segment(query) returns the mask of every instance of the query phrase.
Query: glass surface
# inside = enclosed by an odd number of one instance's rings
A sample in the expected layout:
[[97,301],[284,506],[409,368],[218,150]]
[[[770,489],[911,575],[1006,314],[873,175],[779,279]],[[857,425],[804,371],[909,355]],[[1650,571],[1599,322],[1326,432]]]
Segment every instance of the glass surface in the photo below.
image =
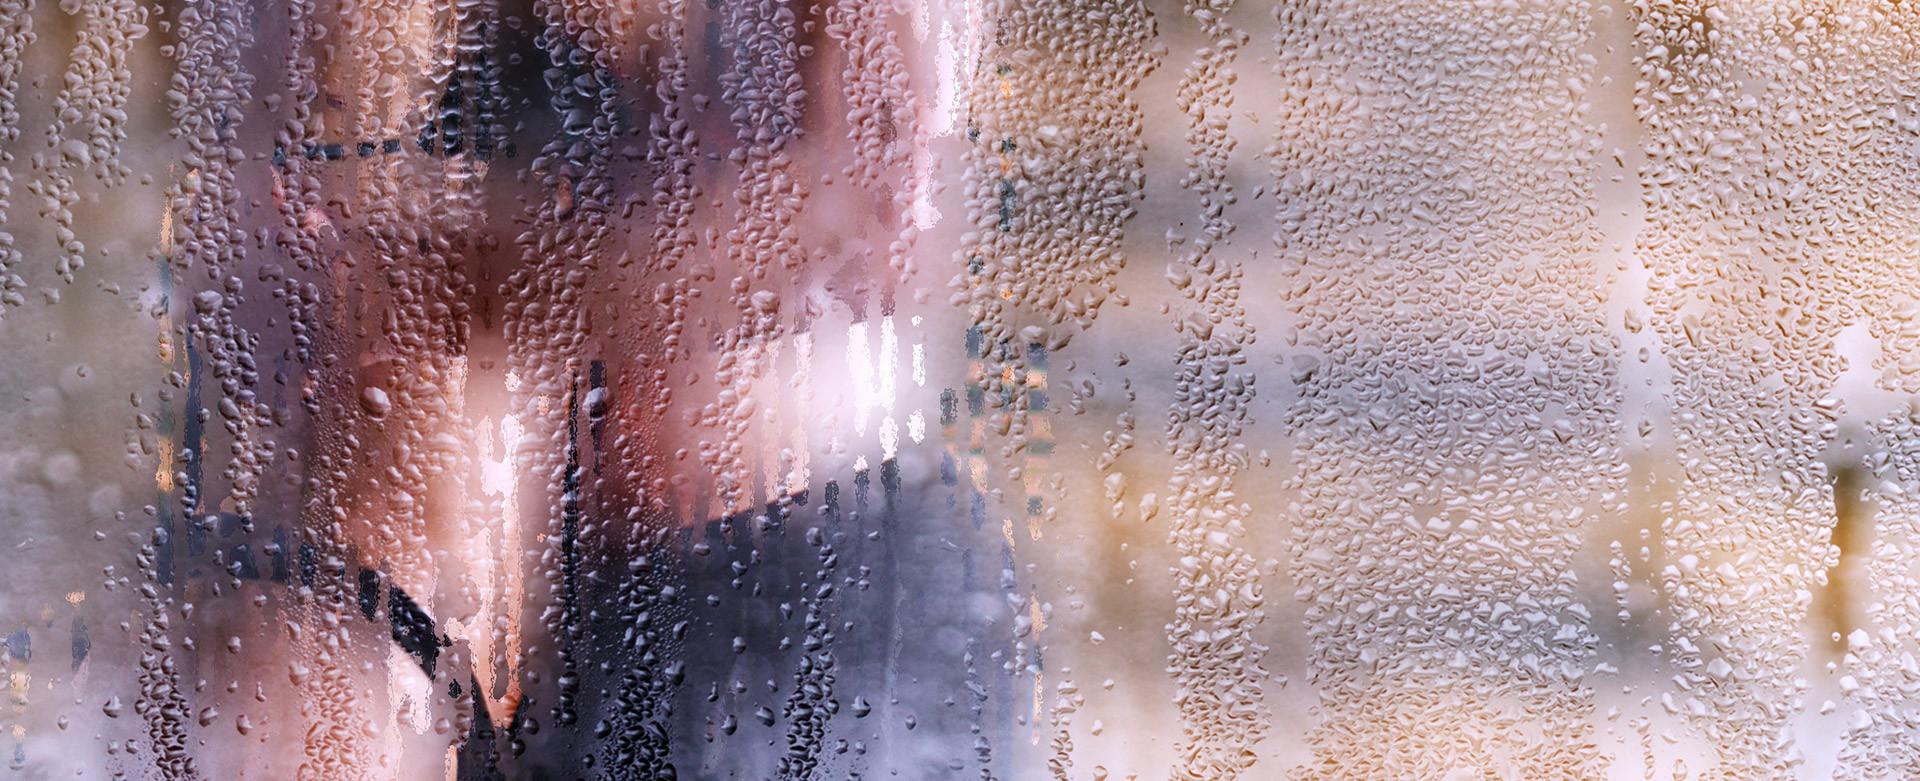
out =
[[817,0],[0,0],[0,749],[11,779],[542,779],[1418,780],[1920,778],[1920,3],[1891,0]]

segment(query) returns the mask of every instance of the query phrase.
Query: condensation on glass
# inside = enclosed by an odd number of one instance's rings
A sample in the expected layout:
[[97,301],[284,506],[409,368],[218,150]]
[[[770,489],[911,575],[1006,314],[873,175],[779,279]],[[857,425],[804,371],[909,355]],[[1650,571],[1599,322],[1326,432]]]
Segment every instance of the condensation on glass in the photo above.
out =
[[1915,779],[1920,773],[1920,5],[1892,0],[1185,0],[270,0],[0,0],[0,632],[0,747],[11,777],[30,779],[1222,779]]

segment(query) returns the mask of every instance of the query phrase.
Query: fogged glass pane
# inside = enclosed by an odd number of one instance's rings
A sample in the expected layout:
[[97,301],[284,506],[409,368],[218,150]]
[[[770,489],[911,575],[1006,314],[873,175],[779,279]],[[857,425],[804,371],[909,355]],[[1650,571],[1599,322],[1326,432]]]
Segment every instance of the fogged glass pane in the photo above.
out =
[[0,0],[0,549],[0,663],[6,671],[0,738],[10,776],[25,779],[1248,779],[1914,779],[1920,768],[1920,6],[1891,0],[1325,0],[1235,4],[1230,0],[457,0]]

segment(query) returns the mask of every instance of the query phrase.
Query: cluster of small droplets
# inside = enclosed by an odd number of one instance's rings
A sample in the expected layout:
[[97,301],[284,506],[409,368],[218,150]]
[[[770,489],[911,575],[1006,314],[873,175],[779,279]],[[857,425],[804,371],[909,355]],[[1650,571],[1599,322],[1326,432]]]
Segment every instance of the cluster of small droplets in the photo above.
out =
[[[328,330],[313,324],[322,299],[319,287],[288,279],[282,290],[298,353],[310,362],[310,409],[330,426],[319,432],[311,450],[311,501],[303,527],[304,543],[323,559],[296,642],[305,654],[292,672],[310,719],[338,726],[304,732],[302,773],[311,778],[363,778],[378,771],[378,753],[365,750],[353,731],[369,729],[366,705],[356,694],[350,624],[355,611],[346,585],[348,560],[375,563],[405,593],[431,596],[432,563],[425,533],[429,497],[461,494],[468,447],[451,432],[462,430],[461,377],[454,364],[464,355],[473,287],[453,263],[461,253],[445,224],[460,212],[444,209],[447,181],[394,146],[418,124],[426,92],[444,84],[452,65],[442,53],[426,51],[410,5],[377,2],[341,19],[342,31],[322,36],[312,7],[298,6],[290,18],[286,78],[293,107],[275,142],[280,223],[275,243],[304,271],[326,266],[333,276],[328,297],[340,316],[350,296],[379,315],[376,341],[342,323]],[[330,216],[322,204],[322,141],[331,134],[345,135],[358,158],[351,205]],[[354,85],[352,118],[330,126],[315,110],[320,87],[313,79],[313,46],[325,46],[325,59]],[[385,284],[346,286],[354,268]],[[370,364],[404,369],[363,374]],[[371,458],[365,445],[370,439],[384,446]],[[334,46],[335,35],[365,45]]]
[[[650,119],[647,161],[657,172],[652,190],[658,200],[655,227],[651,237],[655,249],[649,271],[673,272],[682,268],[699,242],[692,220],[701,191],[695,177],[699,149],[697,133],[687,115],[690,65],[687,49],[687,0],[663,0],[659,35],[667,48],[659,60],[655,94],[661,107]],[[681,332],[675,331],[664,336],[664,351],[669,355],[686,355]],[[665,319],[674,327],[683,327],[686,302],[685,295],[674,295],[667,298],[681,307]]]
[[625,37],[626,17],[607,5],[542,0],[534,6],[542,26],[536,40],[548,60],[543,74],[550,96],[550,108],[562,123],[533,162],[532,170],[544,198],[529,207],[529,228],[518,237],[521,264],[504,283],[509,364],[521,385],[516,401],[530,440],[541,444],[527,451],[521,468],[545,481],[547,549],[542,558],[549,603],[561,607],[544,613],[545,629],[556,645],[558,692],[551,711],[562,727],[577,722],[580,679],[575,641],[582,616],[574,591],[578,583],[568,529],[581,521],[577,435],[592,315],[582,301],[589,287],[584,280],[610,260],[615,191],[612,169],[614,139],[621,123],[620,98],[614,70],[615,43]]
[[1890,781],[1920,777],[1920,711],[1913,706],[1920,695],[1920,614],[1920,482],[1920,408],[1908,404],[1869,427],[1870,450],[1866,466],[1886,487],[1875,494],[1878,504],[1866,566],[1864,624],[1843,638],[1845,653],[1841,687],[1857,710],[1846,733],[1834,777],[1867,781]]
[[25,304],[25,278],[20,274],[23,257],[7,218],[11,207],[14,153],[10,148],[21,136],[21,117],[18,106],[18,93],[27,50],[36,39],[33,27],[34,0],[6,0],[0,3],[0,311]]
[[980,673],[977,663],[977,641],[969,638],[963,657],[965,672],[965,686],[970,692],[969,708],[970,720],[969,732],[975,736],[975,760],[980,767],[978,777],[983,781],[994,781],[992,742],[985,737],[987,704],[991,698]]
[[250,514],[262,472],[272,456],[271,444],[256,438],[256,428],[273,424],[273,410],[255,396],[259,377],[254,355],[260,336],[247,327],[239,311],[244,302],[243,265],[247,236],[240,214],[242,192],[237,177],[242,155],[239,137],[243,107],[250,95],[252,77],[240,67],[239,54],[252,40],[242,3],[219,0],[204,0],[183,6],[178,20],[177,65],[169,95],[177,133],[187,142],[184,174],[174,190],[170,208],[178,217],[173,264],[181,273],[204,278],[204,286],[192,294],[188,335],[203,346],[211,360],[211,374],[219,384],[218,414],[231,437],[231,456],[223,470],[237,513]]
[[374,468],[367,458],[366,432],[356,430],[353,423],[362,419],[372,395],[360,393],[351,364],[337,358],[347,339],[343,328],[322,332],[317,346],[321,360],[303,402],[315,419],[343,422],[319,428],[307,444],[310,478],[300,511],[298,529],[301,549],[314,562],[312,581],[297,587],[297,620],[288,623],[290,654],[286,678],[299,695],[302,720],[317,726],[301,734],[301,759],[296,773],[299,781],[338,779],[360,781],[371,777],[373,763],[356,738],[371,728],[367,705],[354,678],[355,663],[350,625],[357,610],[347,560],[356,555],[352,541],[367,536],[361,525],[376,514],[360,503],[370,498],[358,478]]
[[[367,459],[365,434],[355,434],[348,425],[319,432],[309,447],[312,473],[311,490],[302,508],[300,532],[303,548],[320,561],[316,583],[302,590],[303,616],[292,645],[297,661],[290,665],[289,679],[300,693],[302,718],[328,727],[306,731],[303,740],[300,779],[361,779],[371,777],[371,758],[358,744],[357,734],[369,728],[369,714],[353,677],[355,666],[349,623],[356,612],[354,591],[347,587],[347,558],[356,555],[349,542],[364,538],[367,525],[383,530],[382,513],[364,504],[380,496],[352,478],[368,476],[373,465]],[[327,368],[315,372],[304,402],[311,413],[342,421],[358,421],[369,403],[385,400],[357,392],[350,365],[330,351],[339,345],[338,336],[328,336],[318,348]],[[384,552],[389,544],[368,546]]]
[[727,290],[738,319],[722,333],[715,377],[719,389],[716,400],[697,411],[696,425],[721,431],[719,441],[701,443],[701,460],[716,477],[718,495],[729,511],[740,511],[750,503],[751,473],[745,457],[746,439],[754,405],[748,397],[753,382],[767,370],[773,341],[781,335],[782,297],[775,270],[792,275],[808,259],[796,226],[807,197],[791,149],[801,136],[801,117],[808,98],[800,66],[809,49],[798,40],[799,20],[792,6],[780,0],[749,0],[727,5],[721,40],[732,52],[732,67],[721,74],[722,99],[733,108],[731,115],[739,144],[729,157],[739,170],[733,196],[739,208],[725,241],[733,275]]
[[300,588],[308,610],[301,623],[289,624],[291,653],[287,666],[287,680],[301,696],[300,715],[309,727],[302,736],[301,761],[296,772],[296,781],[365,781],[374,777],[371,759],[357,738],[370,730],[370,716],[353,675],[354,665],[349,617],[354,611],[347,583],[348,565],[341,555],[342,525],[328,512],[307,519],[302,533],[317,559],[313,586]]
[[431,122],[422,147],[431,154],[438,151],[456,159],[448,167],[445,198],[451,229],[461,236],[484,219],[483,187],[486,170],[500,150],[507,132],[505,125],[506,95],[497,54],[501,21],[498,0],[461,0],[453,6],[453,63],[448,74],[451,84],[441,85],[440,114]]
[[[285,70],[284,95],[268,98],[290,104],[284,124],[275,131],[273,185],[274,204],[281,218],[271,245],[291,261],[299,272],[315,273],[322,264],[327,221],[322,205],[322,186],[315,163],[308,154],[319,149],[320,124],[314,109],[320,90],[315,74],[318,66],[313,51],[320,32],[315,0],[289,0],[286,48],[283,61]],[[304,281],[296,274],[288,274],[274,293],[284,306],[295,357],[312,377],[319,377],[314,358],[320,327],[321,288],[310,281]]]
[[[660,103],[648,121],[646,159],[652,178],[651,244],[640,270],[650,282],[636,293],[640,310],[649,313],[622,336],[641,348],[627,351],[617,387],[630,388],[604,414],[616,427],[628,428],[666,419],[673,401],[671,364],[688,356],[684,333],[693,285],[685,270],[700,240],[692,221],[701,190],[696,183],[697,136],[686,115],[690,90],[685,0],[661,0],[658,10],[661,18],[648,33],[662,44],[653,93]],[[673,711],[672,694],[684,675],[684,663],[668,659],[689,624],[683,619],[670,536],[670,474],[633,468],[623,476],[628,494],[613,502],[628,507],[627,518],[639,527],[628,547],[627,577],[623,582],[619,620],[624,632],[621,647],[627,656],[607,714],[595,728],[604,743],[599,752],[601,777],[614,781],[669,781],[677,777],[669,732]],[[643,429],[614,437],[615,463],[634,465],[665,462],[658,442]],[[587,407],[591,418],[600,404],[590,393]]]
[[[1123,266],[1124,225],[1135,215],[1143,186],[1142,116],[1131,92],[1157,64],[1152,18],[1139,0],[1103,0],[1089,4],[1064,2],[1000,3],[989,11],[989,42],[968,93],[967,148],[962,176],[967,223],[956,260],[962,269],[951,283],[954,305],[965,307],[981,346],[981,370],[976,378],[991,409],[991,430],[1005,439],[1000,456],[1012,463],[1031,435],[1027,356],[1030,344],[1056,351],[1072,337],[1067,327],[1089,328],[1108,299],[1120,299],[1114,277]],[[1010,479],[1019,482],[1017,465]]]
[[1615,617],[1623,625],[1627,624],[1633,619],[1630,602],[1631,583],[1634,574],[1631,561],[1622,542],[1616,539],[1609,542],[1609,553],[1608,566],[1613,579],[1612,591],[1614,599]]
[[[664,419],[673,399],[669,364],[689,358],[686,328],[698,273],[689,268],[701,240],[693,221],[702,192],[697,179],[699,140],[689,115],[690,73],[686,0],[662,0],[655,35],[663,44],[654,91],[660,109],[649,118],[646,161],[654,176],[651,191],[654,197],[650,252],[643,272],[661,279],[641,292],[653,315],[640,324],[647,332],[636,339],[659,347],[636,355],[637,386],[636,403],[650,406],[642,413],[645,418]],[[664,476],[658,476],[643,488],[653,502],[664,502],[667,491]]]
[[[1124,474],[1112,470],[1119,458],[1134,447],[1137,418],[1132,412],[1124,410],[1116,414],[1113,428],[1103,434],[1104,448],[1094,463],[1107,477],[1107,499],[1113,503],[1112,514],[1116,517],[1121,517],[1126,513],[1123,502],[1124,490]],[[1132,394],[1130,387],[1126,392]],[[1125,383],[1130,386],[1130,380]]]
[[1789,719],[1805,705],[1803,622],[1816,586],[1838,559],[1829,537],[1836,510],[1822,457],[1845,410],[1832,394],[1845,362],[1834,345],[1842,330],[1863,320],[1883,344],[1882,384],[1912,390],[1917,387],[1907,319],[1916,279],[1911,261],[1920,246],[1920,214],[1913,197],[1919,176],[1912,77],[1917,11],[1905,5],[1846,7],[1783,1],[1731,4],[1642,0],[1633,4],[1638,71],[1634,107],[1644,131],[1641,179],[1648,222],[1637,249],[1649,272],[1651,319],[1672,369],[1675,442],[1686,469],[1674,513],[1663,525],[1676,681],[1684,691],[1673,703],[1715,748],[1716,779],[1793,778],[1800,761],[1787,747]]
[[[467,352],[475,288],[458,262],[468,249],[460,222],[471,216],[449,205],[449,170],[410,154],[377,154],[368,158],[359,171],[366,259],[385,284],[379,331],[384,343],[369,351],[401,369],[353,392],[367,431],[381,430],[393,458],[377,479],[377,506],[372,509],[373,533],[360,537],[363,555],[370,556],[409,593],[429,593],[430,565],[426,535],[432,482],[443,478],[456,493],[469,449],[447,432],[466,430],[460,363]],[[426,88],[395,81],[376,99],[382,104],[422,105],[415,90],[442,88],[454,67],[444,54],[418,50],[376,51],[372,54],[390,63],[398,57]],[[417,33],[396,22],[410,16],[397,10],[390,16],[373,15],[373,41],[411,38]],[[398,134],[378,115],[363,116],[360,138],[383,139]],[[404,127],[417,127],[421,118],[409,113]]]
[[444,84],[450,70],[441,51],[427,51],[437,39],[422,28],[433,23],[416,13],[415,0],[368,0],[339,19],[339,33],[347,45],[330,45],[329,64],[343,73],[353,89],[344,104],[352,110],[348,119],[324,130],[331,133],[350,133],[355,155],[373,158],[370,175],[357,178],[357,205],[371,209],[395,209],[401,207],[387,202],[394,187],[392,172],[382,170],[393,155],[384,146],[391,140],[408,139],[437,100],[436,87]]
[[192,717],[185,693],[181,689],[181,677],[172,637],[170,612],[176,608],[174,600],[162,594],[157,571],[157,551],[154,543],[141,543],[135,558],[144,577],[139,588],[145,623],[139,636],[138,682],[141,691],[134,708],[144,723],[152,755],[151,767],[163,781],[198,781],[187,724]]
[[[320,89],[315,76],[317,64],[313,51],[319,27],[315,0],[290,0],[288,7],[288,37],[284,59],[286,96],[290,99],[289,117],[275,135],[275,205],[282,218],[274,243],[302,271],[315,271],[322,256],[321,227],[325,222],[321,206],[322,191],[315,163],[307,158],[309,150],[319,150],[319,124],[314,109]],[[304,352],[311,352],[313,335],[307,330],[310,318],[292,317],[297,347]]]
[[1072,733],[1074,718],[1085,703],[1085,698],[1069,676],[1071,671],[1063,671],[1061,680],[1055,684],[1055,698],[1049,710],[1048,723],[1052,733],[1048,746],[1047,769],[1050,778],[1056,781],[1069,781],[1072,777],[1074,744]]
[[[1650,775],[1658,756],[1686,778],[1781,780],[1805,772],[1788,727],[1806,706],[1806,617],[1837,558],[1835,486],[1822,462],[1845,415],[1841,340],[1864,323],[1884,393],[1920,393],[1920,36],[1920,6],[1783,0],[1631,0],[1632,45],[1612,51],[1596,0],[1299,0],[1278,5],[1272,104],[1236,118],[1234,64],[1245,43],[1231,0],[1183,0],[1198,51],[1179,79],[1145,80],[1159,60],[1145,0],[992,0],[981,62],[961,64],[966,236],[952,259],[978,359],[971,382],[1009,480],[982,479],[985,496],[1019,495],[1034,519],[1075,511],[1046,495],[1052,402],[1080,414],[1103,378],[1050,379],[1045,361],[1084,329],[1115,328],[1125,230],[1149,183],[1138,96],[1172,90],[1168,115],[1186,134],[1167,187],[1171,356],[1116,373],[1122,411],[1090,452],[1114,511],[1168,519],[1173,599],[1163,652],[1182,734],[1152,750],[1178,779],[1247,779],[1273,750],[1261,584],[1247,442],[1255,418],[1254,329],[1235,234],[1234,137],[1246,125],[1280,132],[1271,159],[1278,254],[1276,320],[1286,324],[1292,479],[1271,489],[1295,503],[1287,557],[1305,619],[1318,707],[1295,778],[1604,778],[1589,672],[1599,668],[1588,607],[1634,621],[1633,579],[1655,573],[1675,678],[1663,707],[1697,727],[1708,770],[1652,718],[1632,719]],[[352,578],[376,568],[426,604],[448,582],[483,578],[438,548],[450,496],[506,532],[505,507],[469,491],[468,342],[492,296],[465,276],[493,262],[487,165],[507,194],[532,193],[502,298],[514,421],[526,426],[506,479],[544,481],[543,551],[501,553],[513,585],[490,601],[545,610],[546,633],[521,648],[517,617],[490,613],[494,655],[530,686],[508,730],[520,750],[552,711],[551,749],[580,750],[570,723],[603,715],[581,776],[669,781],[688,752],[731,753],[781,779],[879,775],[905,746],[832,759],[842,689],[868,672],[868,642],[846,642],[864,602],[840,558],[869,552],[836,516],[807,532],[798,581],[806,623],[774,662],[736,635],[733,689],[792,687],[730,746],[673,746],[683,636],[762,616],[698,612],[682,598],[682,544],[712,553],[670,503],[711,475],[731,512],[792,487],[810,446],[756,451],[757,427],[812,408],[812,339],[830,339],[814,301],[860,299],[868,278],[813,261],[877,234],[900,278],[917,262],[913,224],[937,122],[919,120],[908,18],[937,12],[898,0],[666,0],[634,59],[629,3],[535,0],[548,112],[512,132],[551,133],[531,166],[454,151],[506,138],[512,119],[495,53],[521,22],[493,0],[287,1],[284,52],[250,40],[282,22],[243,0],[177,0],[157,25],[166,44],[137,45],[157,7],[130,0],[62,0],[79,45],[43,98],[53,122],[31,184],[60,275],[72,281],[89,251],[93,188],[123,188],[132,64],[159,49],[178,67],[166,92],[179,141],[159,247],[169,279],[139,296],[193,339],[195,368],[167,379],[214,434],[170,440],[157,480],[198,535],[297,492],[301,575],[254,582],[288,609],[283,676],[299,691],[286,739],[304,740],[300,780],[390,776],[414,739],[386,733],[368,651],[390,652],[386,628],[358,626]],[[1639,191],[1646,227],[1635,248],[1650,277],[1645,318],[1661,341],[1681,492],[1662,512],[1660,559],[1615,540],[1605,562],[1580,562],[1621,488],[1619,340],[1607,327],[1614,268],[1601,252],[1595,52],[1633,55]],[[1844,729],[1836,778],[1920,778],[1920,407],[1907,407],[1869,427],[1875,502],[1863,627],[1844,636]],[[162,530],[136,546],[138,603],[113,604],[132,649],[144,775],[188,780],[226,762],[194,727],[197,630],[190,565],[229,564],[227,541],[207,553]],[[1008,521],[999,583],[1018,615],[992,666],[1035,674],[1032,723],[1022,693],[993,708],[969,638],[964,671],[976,772],[987,780],[1008,720],[1036,728],[1033,774],[1073,778],[1088,705],[1071,668],[1041,667],[1046,601]],[[20,306],[28,277],[6,220],[35,0],[0,0],[0,307]],[[1166,394],[1170,481],[1132,498],[1118,461],[1135,445],[1134,385]],[[721,292],[716,401],[675,419],[701,293]],[[737,588],[775,586],[782,526],[761,516],[751,534],[719,522]],[[294,434],[262,369],[298,372],[314,430],[297,458],[276,454],[275,434]],[[830,194],[864,221],[816,241],[798,227]],[[731,113],[733,157],[701,152],[695,130]],[[671,428],[684,421],[712,432],[691,475]],[[916,674],[889,648],[883,684],[898,705]],[[249,68],[285,76],[259,122]],[[1615,593],[1578,596],[1573,570],[1611,572]],[[765,389],[783,349],[798,353],[790,394]],[[800,184],[825,150],[848,186]],[[616,235],[643,203],[635,272]],[[968,444],[943,414],[952,486]],[[550,594],[518,594],[519,567],[544,568]],[[625,101],[628,73],[647,69],[655,99]],[[223,499],[198,475],[226,450]],[[701,203],[717,172],[739,208]],[[816,24],[846,60],[811,57]],[[150,409],[134,445],[162,451]],[[814,77],[846,89],[817,103],[804,86]],[[272,159],[247,133],[274,126]],[[913,555],[968,547],[951,534]],[[847,132],[801,130],[829,113]],[[717,79],[721,114],[700,114]]]
[[[647,33],[665,46],[655,63],[659,73],[653,91],[660,104],[645,129],[649,145],[644,156],[652,174],[652,241],[640,270],[648,282],[635,293],[639,310],[648,313],[621,335],[638,349],[626,350],[615,387],[631,388],[603,411],[592,393],[588,400],[589,417],[603,417],[625,432],[613,437],[614,462],[632,465],[663,463],[668,456],[645,422],[665,420],[674,400],[672,363],[686,358],[685,329],[694,286],[684,269],[700,240],[691,223],[701,191],[696,183],[697,137],[686,116],[689,72],[685,0],[660,0],[660,19]],[[605,778],[668,779],[674,771],[666,728],[676,676],[667,672],[666,654],[676,639],[669,627],[668,612],[680,610],[664,537],[672,510],[670,473],[632,468],[622,475],[628,493],[615,501],[643,531],[629,545],[629,577],[623,585],[622,625],[627,627],[624,643],[636,657],[621,676],[614,697],[613,715],[602,722],[608,741]]]
[[1231,10],[1232,0],[1189,0],[1185,9],[1208,37],[1181,79],[1175,104],[1187,118],[1188,170],[1181,183],[1198,197],[1198,235],[1173,237],[1170,248],[1178,257],[1167,275],[1190,307],[1174,323],[1179,339],[1166,436],[1175,467],[1166,499],[1175,554],[1175,614],[1166,629],[1172,649],[1167,669],[1174,678],[1184,737],[1172,775],[1176,779],[1235,779],[1248,770],[1257,756],[1254,749],[1269,728],[1261,660],[1266,648],[1254,635],[1265,614],[1257,561],[1241,545],[1250,508],[1236,496],[1234,480],[1249,462],[1241,437],[1255,396],[1255,376],[1245,368],[1247,348],[1255,339],[1240,299],[1244,277],[1239,263],[1217,256],[1214,250],[1228,240],[1236,227],[1224,212],[1237,200],[1227,176],[1234,140],[1228,132],[1233,100],[1231,63],[1248,37],[1222,18]]
[[837,588],[834,579],[839,557],[822,527],[812,526],[806,532],[807,543],[815,549],[819,567],[814,573],[815,584],[805,596],[806,602],[801,656],[794,674],[794,689],[784,705],[782,716],[788,723],[785,751],[779,761],[777,778],[783,781],[808,781],[820,777],[821,755],[825,749],[828,721],[840,710],[834,687],[836,660],[832,650],[835,635],[830,625]]
[[119,159],[120,146],[126,138],[127,104],[134,76],[128,61],[134,42],[146,34],[147,9],[134,0],[61,0],[62,11],[82,17],[77,40],[59,92],[53,103],[54,119],[47,136],[48,150],[32,158],[40,176],[29,184],[29,190],[42,200],[41,218],[53,220],[53,233],[58,245],[55,271],[69,284],[85,263],[85,246],[76,232],[74,208],[81,198],[77,178],[89,172],[109,187],[121,183],[131,172]]
[[840,41],[846,55],[842,76],[848,108],[848,134],[853,144],[854,160],[846,172],[853,183],[884,195],[895,217],[899,233],[888,249],[889,267],[904,277],[912,272],[912,246],[916,232],[912,219],[911,205],[921,181],[912,165],[916,146],[924,146],[926,140],[918,136],[917,110],[907,59],[894,24],[903,14],[894,0],[841,0],[831,8],[827,33]]
[[[1032,503],[1024,454],[1044,436],[1033,420],[1035,390],[1045,386],[1045,372],[1035,359],[1066,346],[1074,329],[1090,328],[1108,299],[1121,300],[1114,277],[1124,267],[1123,232],[1143,195],[1143,116],[1131,93],[1157,64],[1152,16],[1139,0],[1107,0],[1090,4],[1062,2],[994,3],[986,11],[988,41],[966,94],[968,146],[963,159],[962,184],[967,221],[955,261],[962,267],[950,283],[953,303],[966,309],[977,354],[968,376],[987,406],[988,430],[997,440],[1006,480]],[[1007,667],[1040,672],[1025,606],[1039,597],[1020,593],[1016,577],[1006,571],[1009,605],[1015,607],[1016,649]],[[1050,717],[1049,772],[1060,778],[1071,770],[1073,697],[1065,697]],[[1055,685],[1073,687],[1069,676]]]
[[1585,116],[1592,6],[1588,2],[1399,3],[1324,0],[1280,6],[1277,69],[1279,139],[1273,150],[1282,296],[1299,326],[1289,376],[1300,397],[1289,411],[1297,501],[1289,564],[1305,611],[1319,718],[1307,737],[1314,754],[1294,775],[1303,780],[1458,777],[1595,778],[1604,772],[1589,721],[1594,699],[1586,681],[1596,644],[1571,574],[1588,511],[1625,485],[1618,441],[1617,339],[1607,329],[1592,178],[1599,137]]
[[389,571],[401,577],[408,588],[426,585],[411,579],[427,573],[425,537],[427,488],[432,477],[464,475],[461,460],[467,449],[445,439],[441,432],[459,430],[464,417],[457,359],[465,355],[474,287],[457,265],[449,231],[436,229],[425,214],[391,215],[377,209],[369,212],[368,230],[390,288],[381,330],[387,344],[382,352],[405,371],[393,372],[382,386],[369,385],[358,392],[362,414],[387,431],[396,460],[381,482],[387,491],[370,552],[380,555]]
[[676,602],[680,591],[673,578],[674,565],[667,542],[672,528],[662,525],[650,533],[641,531],[630,551],[620,613],[621,625],[625,627],[621,650],[629,654],[609,715],[595,730],[605,740],[603,777],[612,781],[674,781],[678,775],[671,760],[668,726],[672,711],[671,694],[683,675],[684,663],[667,661],[669,652],[687,623],[679,617],[684,608]]

